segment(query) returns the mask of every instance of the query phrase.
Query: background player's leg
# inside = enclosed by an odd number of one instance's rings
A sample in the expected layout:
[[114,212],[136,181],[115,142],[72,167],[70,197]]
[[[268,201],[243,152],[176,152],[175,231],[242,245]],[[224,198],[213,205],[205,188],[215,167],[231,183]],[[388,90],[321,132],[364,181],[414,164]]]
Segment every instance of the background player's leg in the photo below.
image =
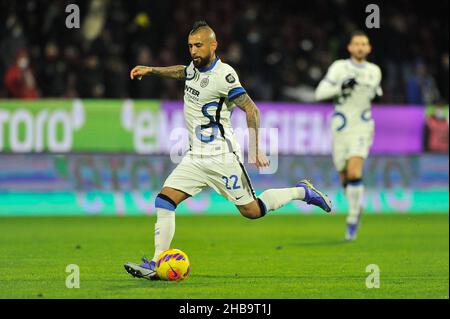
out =
[[154,242],[155,246],[154,255],[152,260],[156,261],[157,257],[164,251],[170,248],[170,245],[175,233],[175,210],[178,204],[189,197],[190,195],[182,191],[168,187],[163,187],[160,193],[155,200],[155,205],[157,217],[157,221],[155,225],[155,231]]
[[347,177],[346,196],[348,200],[349,208],[349,214],[347,218],[347,224],[357,224],[358,222],[362,204],[364,192],[364,187],[362,183],[362,177],[364,158],[355,156],[349,159],[347,165]]

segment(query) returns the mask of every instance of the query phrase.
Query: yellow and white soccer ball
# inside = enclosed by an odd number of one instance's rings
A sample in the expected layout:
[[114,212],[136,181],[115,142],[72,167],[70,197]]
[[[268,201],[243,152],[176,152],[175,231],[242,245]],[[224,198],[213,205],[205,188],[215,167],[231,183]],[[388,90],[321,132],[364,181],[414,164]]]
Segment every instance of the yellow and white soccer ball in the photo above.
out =
[[170,249],[161,253],[158,257],[156,261],[156,272],[158,276],[161,280],[172,281],[179,281],[185,279],[189,275],[190,269],[190,263],[187,255],[182,251],[178,249]]

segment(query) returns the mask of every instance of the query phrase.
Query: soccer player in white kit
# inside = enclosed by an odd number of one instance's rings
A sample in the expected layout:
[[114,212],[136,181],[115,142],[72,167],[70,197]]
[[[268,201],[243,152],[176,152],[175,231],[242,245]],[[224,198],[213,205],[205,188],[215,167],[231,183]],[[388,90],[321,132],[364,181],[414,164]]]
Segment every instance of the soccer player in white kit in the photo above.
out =
[[175,230],[175,209],[180,202],[200,192],[206,187],[210,187],[236,205],[242,215],[251,219],[260,218],[268,212],[279,208],[293,200],[302,200],[309,204],[316,205],[327,212],[331,212],[331,201],[304,178],[295,187],[265,190],[258,198],[252,187],[251,182],[240,159],[240,148],[234,136],[230,119],[232,107],[237,106],[245,112],[249,131],[253,132],[249,139],[249,162],[255,163],[258,168],[268,167],[269,163],[265,155],[258,151],[259,110],[241,85],[238,76],[233,68],[219,59],[216,55],[217,42],[213,30],[203,21],[197,21],[188,36],[188,44],[192,62],[186,67],[182,65],[163,67],[136,66],[130,73],[130,77],[140,79],[146,75],[156,75],[184,80],[184,112],[185,122],[189,135],[189,149],[182,160],[166,180],[161,191],[156,198],[155,203],[157,218],[154,237],[155,250],[152,261],[142,257],[143,264],[128,262],[124,265],[127,272],[135,277],[153,280],[158,279],[155,270],[155,261],[162,252],[169,249]]
[[345,190],[349,208],[347,220],[347,227],[345,236],[346,240],[355,240],[362,211],[364,188],[362,181],[364,161],[367,157],[373,141],[374,129],[374,122],[371,115],[371,101],[377,96],[381,96],[382,92],[380,84],[382,76],[380,68],[376,65],[367,61],[366,58],[371,51],[371,47],[368,36],[363,31],[355,31],[351,36],[350,41],[347,48],[350,54],[350,58],[335,61],[329,68],[325,77],[319,84],[315,92],[316,100],[335,99],[335,110],[332,120],[333,148],[332,153],[334,165],[339,173],[342,184]]

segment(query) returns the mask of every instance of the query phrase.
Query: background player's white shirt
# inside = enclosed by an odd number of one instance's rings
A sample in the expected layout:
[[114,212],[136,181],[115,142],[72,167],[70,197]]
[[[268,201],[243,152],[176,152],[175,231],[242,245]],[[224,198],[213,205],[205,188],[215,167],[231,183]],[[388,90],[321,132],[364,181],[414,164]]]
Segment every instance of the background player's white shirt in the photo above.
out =
[[[380,85],[382,76],[380,68],[375,64],[366,61],[362,64],[356,64],[350,59],[344,60],[336,60],[330,67],[325,77],[320,83],[315,92],[316,98],[318,100],[333,98],[335,99],[335,113],[333,117],[332,125],[333,133],[348,133],[365,131],[369,132],[373,131],[374,127],[371,111],[371,101],[376,95],[381,96],[382,90]],[[351,94],[345,98],[342,94],[341,86],[344,81],[351,78],[355,78],[357,84]]]
[[235,138],[231,124],[231,110],[235,106],[232,101],[245,92],[234,69],[229,65],[217,58],[208,69],[199,69],[195,68],[192,62],[187,66],[185,71],[186,75],[184,98],[184,110],[185,124],[189,134],[189,154],[200,155],[216,155],[231,152],[235,152],[240,155],[240,147]]

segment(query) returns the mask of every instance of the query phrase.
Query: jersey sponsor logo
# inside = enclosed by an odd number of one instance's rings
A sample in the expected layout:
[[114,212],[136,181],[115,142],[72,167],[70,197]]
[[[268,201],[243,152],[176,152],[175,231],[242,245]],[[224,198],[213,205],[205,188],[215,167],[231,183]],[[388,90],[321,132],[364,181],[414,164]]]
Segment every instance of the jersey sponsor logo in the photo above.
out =
[[198,97],[200,93],[200,92],[191,87],[190,87],[187,85],[185,85],[185,91],[189,93],[193,94],[193,95]]
[[225,78],[228,83],[234,83],[236,80],[234,76],[230,73],[231,74],[228,74]]
[[205,78],[203,78],[200,83],[200,85],[203,89],[204,88],[209,84],[209,78],[207,77]]

